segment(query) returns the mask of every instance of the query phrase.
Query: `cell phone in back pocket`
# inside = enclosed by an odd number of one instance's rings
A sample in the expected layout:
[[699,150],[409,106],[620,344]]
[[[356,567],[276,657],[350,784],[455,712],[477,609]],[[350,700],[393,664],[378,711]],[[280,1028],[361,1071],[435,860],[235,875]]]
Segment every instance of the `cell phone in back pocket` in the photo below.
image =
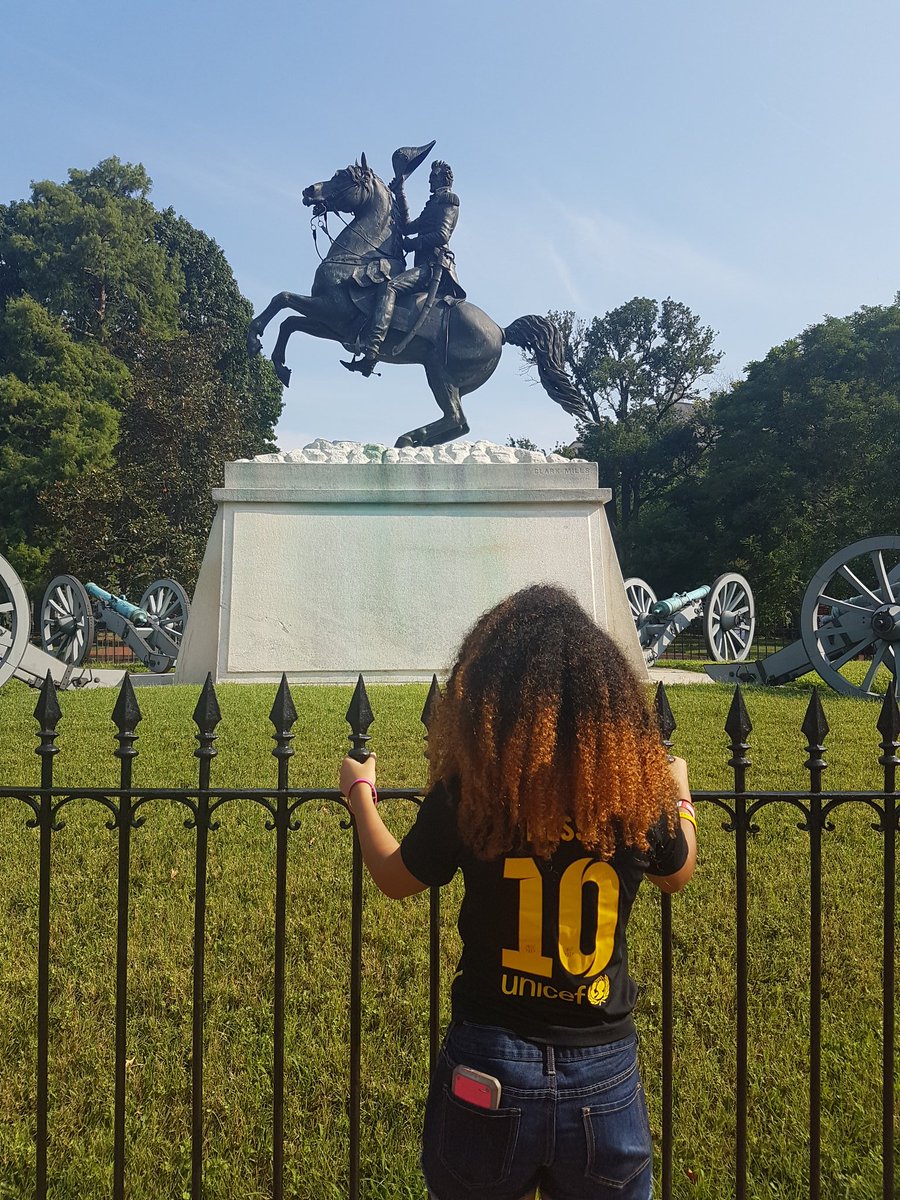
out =
[[453,1071],[451,1085],[451,1092],[453,1096],[475,1106],[486,1109],[499,1109],[501,1093],[501,1082],[495,1077],[465,1066],[456,1066]]

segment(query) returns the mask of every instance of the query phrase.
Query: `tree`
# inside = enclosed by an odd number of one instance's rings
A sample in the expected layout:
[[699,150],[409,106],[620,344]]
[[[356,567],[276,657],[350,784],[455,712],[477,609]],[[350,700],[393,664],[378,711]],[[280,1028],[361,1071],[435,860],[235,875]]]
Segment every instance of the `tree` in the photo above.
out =
[[120,413],[131,385],[127,369],[98,345],[75,343],[61,323],[28,295],[10,300],[0,312],[0,494],[4,498],[0,516],[0,545],[28,588],[34,591],[44,579],[51,554],[59,548],[58,534],[51,526],[51,518],[43,502],[43,494],[55,481],[69,481],[112,464]]
[[[198,567],[211,511],[209,488],[221,481],[222,461],[274,449],[274,427],[281,410],[281,387],[269,362],[248,359],[244,336],[252,314],[217,243],[169,209],[159,213],[149,199],[151,180],[143,167],[108,158],[89,171],[71,170],[65,184],[34,183],[30,198],[0,208],[0,314],[9,334],[0,345],[0,371],[8,417],[0,427],[0,465],[5,464],[9,504],[0,518],[0,535],[34,590],[51,563],[80,575],[138,577],[152,560],[169,564],[190,587]],[[95,533],[84,521],[91,512]]]
[[191,587],[199,571],[213,509],[210,490],[222,484],[222,463],[239,456],[244,437],[238,400],[223,383],[216,364],[221,348],[213,330],[145,344],[133,369],[132,398],[121,419],[121,433],[112,464],[57,482],[46,501],[65,537],[54,565],[56,570],[71,570],[76,562],[80,571],[106,585],[137,595],[153,579],[170,574]]
[[222,250],[214,240],[168,208],[156,215],[155,235],[168,254],[177,261],[185,282],[179,298],[181,328],[190,333],[215,331],[219,339],[219,352],[216,364],[225,383],[237,399],[246,436],[242,445],[242,454],[248,456],[276,450],[273,433],[283,406],[282,387],[269,360],[259,356],[248,356],[246,345],[246,332],[253,315],[251,305],[241,294]]
[[0,207],[0,297],[28,293],[62,321],[76,339],[95,339],[127,360],[136,336],[172,336],[179,328],[179,295],[185,284],[177,261],[154,237],[156,211],[147,197],[152,184],[144,168],[108,158],[89,171],[70,170],[67,185],[46,181],[33,184],[30,199]]
[[565,335],[567,368],[592,418],[577,425],[583,454],[599,463],[601,485],[612,488],[611,516],[615,525],[620,555],[633,561],[639,544],[638,526],[645,506],[661,500],[672,486],[695,472],[712,439],[707,407],[699,401],[696,389],[699,381],[713,371],[723,356],[713,349],[715,335],[688,307],[669,298],[663,302],[637,297],[604,315],[585,322],[570,311],[549,314]]
[[900,497],[896,481],[896,465],[900,458],[900,295],[893,306],[867,307],[843,319],[828,317],[746,367],[746,378],[713,399],[711,414],[718,431],[703,487],[710,544],[723,562],[744,569],[770,617],[797,611],[807,583],[820,565],[837,549],[863,537],[900,530]]

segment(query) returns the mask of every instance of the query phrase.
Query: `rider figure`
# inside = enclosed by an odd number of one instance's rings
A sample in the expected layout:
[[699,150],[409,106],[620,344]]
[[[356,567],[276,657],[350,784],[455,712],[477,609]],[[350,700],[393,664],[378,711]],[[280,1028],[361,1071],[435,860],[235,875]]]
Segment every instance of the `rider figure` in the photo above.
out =
[[449,295],[464,300],[465,294],[456,275],[453,256],[448,245],[458,219],[459,199],[452,190],[453,175],[450,166],[441,159],[432,163],[429,181],[431,194],[420,216],[410,222],[403,187],[403,176],[399,175],[391,185],[401,211],[404,252],[414,252],[414,266],[380,285],[374,308],[362,337],[363,355],[361,359],[342,363],[348,370],[358,371],[367,377],[371,375],[390,327],[398,292],[429,292],[427,304],[437,295]]

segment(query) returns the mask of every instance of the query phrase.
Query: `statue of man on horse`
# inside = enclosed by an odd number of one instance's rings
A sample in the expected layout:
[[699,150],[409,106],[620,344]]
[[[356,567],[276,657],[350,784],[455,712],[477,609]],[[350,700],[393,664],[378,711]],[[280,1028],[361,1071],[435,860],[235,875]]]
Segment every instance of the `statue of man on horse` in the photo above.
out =
[[[389,186],[396,196],[399,208],[404,252],[414,252],[414,267],[379,284],[379,291],[371,317],[361,337],[362,359],[342,363],[348,370],[358,371],[367,377],[372,374],[394,314],[397,292],[424,292],[427,296],[418,320],[424,324],[438,296],[465,299],[466,295],[456,275],[454,256],[448,245],[458,219],[459,199],[452,190],[453,174],[449,164],[439,159],[432,162],[429,180],[430,196],[417,220],[410,220],[403,182],[433,146],[433,141],[429,146],[396,152],[394,158],[395,177]],[[415,327],[406,335],[410,341],[417,331]],[[402,342],[394,349],[395,354],[405,348]]]
[[[273,316],[287,307],[297,314],[282,320],[272,358],[278,378],[288,387],[291,373],[283,361],[288,340],[294,331],[339,342],[358,360],[343,363],[348,368],[370,376],[376,363],[421,364],[443,417],[400,436],[397,447],[437,445],[464,435],[469,429],[459,400],[482,385],[494,371],[506,342],[532,353],[544,388],[552,398],[575,417],[587,419],[585,403],[565,371],[563,338],[554,324],[542,316],[523,316],[504,329],[468,300],[457,279],[449,244],[458,216],[459,201],[452,189],[452,171],[441,159],[432,163],[429,199],[418,219],[410,221],[403,183],[433,148],[433,142],[423,147],[402,148],[393,155],[394,179],[386,186],[367,164],[366,157],[303,191],[302,202],[313,210],[313,218],[327,222],[327,214],[351,213],[353,217],[335,237],[317,269],[309,296],[281,291],[251,323],[247,336],[250,354],[261,350],[260,336]],[[414,266],[407,271],[406,253],[414,252]]]

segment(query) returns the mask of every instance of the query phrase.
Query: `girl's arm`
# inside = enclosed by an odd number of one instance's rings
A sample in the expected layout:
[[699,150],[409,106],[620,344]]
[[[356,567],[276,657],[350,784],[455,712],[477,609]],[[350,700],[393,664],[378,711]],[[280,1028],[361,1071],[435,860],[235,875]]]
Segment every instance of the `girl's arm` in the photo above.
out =
[[386,895],[394,899],[401,899],[425,890],[426,886],[408,871],[402,859],[399,844],[384,824],[374,803],[375,771],[375,755],[371,754],[366,761],[361,763],[349,757],[345,758],[340,769],[340,790],[348,800],[350,810],[354,818],[363,859],[376,886]]
[[[644,877],[665,893],[674,893],[682,890],[692,876],[695,870],[697,845],[696,840],[696,824],[679,809],[681,826],[688,846],[688,854],[684,864],[678,871],[666,876],[656,876],[648,874]],[[670,769],[676,783],[678,799],[690,802],[690,792],[686,761],[676,756],[670,763]]]

